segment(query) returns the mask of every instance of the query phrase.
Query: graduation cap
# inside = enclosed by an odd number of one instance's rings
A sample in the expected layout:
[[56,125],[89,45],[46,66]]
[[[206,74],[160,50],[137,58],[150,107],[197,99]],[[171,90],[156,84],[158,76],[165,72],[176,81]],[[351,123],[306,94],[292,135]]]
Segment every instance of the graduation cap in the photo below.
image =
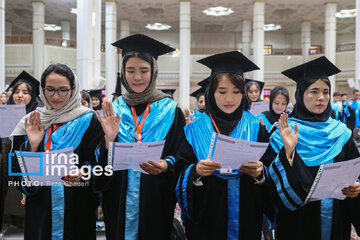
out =
[[111,44],[114,46],[122,49],[122,53],[123,57],[126,53],[133,52],[145,52],[151,55],[156,59],[159,58],[157,57],[166,53],[175,51],[175,49],[168,46],[161,42],[142,34],[135,34],[121,39]]
[[12,81],[7,89],[7,90],[14,87],[19,81],[23,81],[31,85],[35,94],[35,96],[38,96],[40,94],[39,90],[40,82],[33,77],[25,71],[23,71]]
[[202,87],[198,89],[190,94],[190,96],[194,97],[198,100],[201,96],[205,95],[206,87]]
[[211,75],[213,76],[220,73],[232,73],[239,74],[244,77],[244,73],[255,70],[259,70],[259,67],[257,66],[251,61],[241,53],[237,51],[231,51],[229,52],[221,53],[204,58],[196,61],[208,67],[212,70]]
[[199,86],[204,87],[208,86],[210,83],[211,76],[210,78],[210,76],[205,79],[199,82],[198,83]]
[[170,95],[172,98],[173,96],[173,95],[176,90],[177,89],[159,89],[164,93]]
[[284,75],[297,82],[297,85],[303,83],[312,79],[323,78],[328,78],[328,77],[338,73],[342,71],[339,69],[325,57],[324,56],[305,63],[281,72]]
[[89,93],[91,97],[95,97],[99,99],[101,102],[103,95],[102,93],[103,89],[90,89],[92,90],[87,90],[88,94]]
[[261,81],[250,79],[245,79],[245,84],[246,84],[253,81],[253,82],[257,82],[255,83],[259,84],[260,90],[261,93],[264,87],[264,85],[265,83]]

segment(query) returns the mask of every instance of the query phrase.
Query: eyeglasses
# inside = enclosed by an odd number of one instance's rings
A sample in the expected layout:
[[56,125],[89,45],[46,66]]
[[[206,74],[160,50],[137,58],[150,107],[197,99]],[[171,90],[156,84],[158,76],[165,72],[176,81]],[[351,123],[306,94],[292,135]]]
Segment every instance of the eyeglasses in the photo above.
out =
[[44,94],[49,97],[51,97],[55,95],[55,92],[57,92],[57,93],[60,97],[64,97],[67,96],[68,92],[72,89],[70,88],[61,88],[56,90],[51,88],[44,88]]

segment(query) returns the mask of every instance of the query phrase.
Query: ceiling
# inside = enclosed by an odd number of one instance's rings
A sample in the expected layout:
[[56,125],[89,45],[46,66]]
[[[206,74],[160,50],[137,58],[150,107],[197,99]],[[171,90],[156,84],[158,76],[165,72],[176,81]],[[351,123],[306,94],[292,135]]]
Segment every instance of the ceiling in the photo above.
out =
[[[241,31],[241,24],[244,19],[252,19],[253,13],[253,0],[220,0],[216,1],[204,0],[191,0],[191,27],[192,31],[201,32],[232,32]],[[282,25],[282,31],[288,33],[300,32],[302,20],[310,20],[312,23],[312,32],[323,31],[324,27],[324,20],[325,0],[265,0],[265,24],[273,23]],[[149,23],[161,22],[173,26],[169,31],[176,32],[179,30],[179,0],[116,0],[117,6],[117,20],[126,19],[130,20],[130,32],[147,32],[145,25]],[[31,34],[32,28],[32,0],[5,0],[6,20],[12,22],[12,35],[27,35]],[[45,23],[60,25],[60,21],[65,20],[69,20],[71,24],[72,33],[75,33],[76,25],[76,15],[69,13],[71,8],[76,8],[76,0],[42,0],[45,4]],[[202,11],[206,8],[220,6],[232,8],[234,13],[228,16],[217,17],[211,16],[206,16]],[[355,30],[355,18],[349,19],[337,19],[337,28],[339,33],[353,33]],[[338,10],[355,8],[355,0],[338,0]],[[104,26],[105,1],[103,0],[102,15],[102,23]]]

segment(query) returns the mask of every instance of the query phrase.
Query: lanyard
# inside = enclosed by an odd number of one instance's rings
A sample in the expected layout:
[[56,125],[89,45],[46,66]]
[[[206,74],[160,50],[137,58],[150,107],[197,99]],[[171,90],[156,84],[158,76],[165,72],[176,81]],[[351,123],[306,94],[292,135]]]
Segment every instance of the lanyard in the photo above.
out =
[[133,135],[131,135],[134,139],[134,141],[141,142],[142,140],[142,135],[141,137],[142,131],[142,130],[145,120],[147,117],[149,113],[151,104],[150,102],[147,106],[142,119],[140,125],[139,125],[136,113],[136,111],[135,107],[131,107],[131,111],[132,113],[135,126],[136,130],[136,134],[135,132]]
[[56,124],[54,130],[53,129],[53,125],[51,126],[50,127],[48,131],[48,136],[47,140],[46,147],[45,151],[50,151],[51,147],[51,134],[57,130],[61,125],[62,124]]
[[[218,134],[222,134],[221,133],[218,128],[217,125],[214,120],[210,113],[209,114],[209,115],[211,119],[213,125],[215,129]],[[228,136],[230,136],[232,132],[230,132]]]

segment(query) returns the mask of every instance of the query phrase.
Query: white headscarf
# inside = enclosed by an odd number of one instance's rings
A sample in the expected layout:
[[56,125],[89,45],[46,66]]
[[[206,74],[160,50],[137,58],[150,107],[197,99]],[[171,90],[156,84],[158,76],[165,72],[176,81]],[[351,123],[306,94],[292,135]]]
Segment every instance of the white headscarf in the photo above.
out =
[[[74,87],[71,91],[71,96],[69,102],[65,106],[58,110],[55,109],[50,105],[45,96],[43,90],[41,86],[39,86],[40,90],[40,98],[45,106],[43,107],[39,107],[35,110],[40,113],[40,119],[41,123],[47,130],[51,125],[61,123],[66,123],[75,119],[84,114],[90,112],[94,112],[93,110],[86,107],[82,106],[81,102],[80,85],[78,78],[73,71],[74,77]],[[17,125],[13,132],[11,133],[11,137],[16,136],[22,135],[26,135],[25,124],[25,118],[29,118],[31,113],[31,112],[24,117],[23,117]]]

